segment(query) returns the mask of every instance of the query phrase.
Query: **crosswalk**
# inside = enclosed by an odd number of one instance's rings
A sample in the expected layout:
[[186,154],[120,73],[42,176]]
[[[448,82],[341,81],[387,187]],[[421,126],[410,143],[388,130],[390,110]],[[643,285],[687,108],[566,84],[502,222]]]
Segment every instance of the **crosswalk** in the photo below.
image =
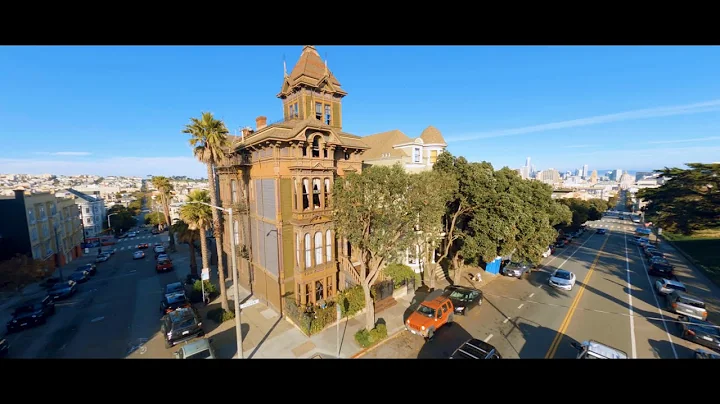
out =
[[[140,235],[135,237],[121,239],[116,242],[115,248],[117,251],[130,250],[136,250],[138,244],[148,243],[151,249],[154,242],[161,242],[161,235]],[[165,246],[168,244],[163,241],[163,245]]]

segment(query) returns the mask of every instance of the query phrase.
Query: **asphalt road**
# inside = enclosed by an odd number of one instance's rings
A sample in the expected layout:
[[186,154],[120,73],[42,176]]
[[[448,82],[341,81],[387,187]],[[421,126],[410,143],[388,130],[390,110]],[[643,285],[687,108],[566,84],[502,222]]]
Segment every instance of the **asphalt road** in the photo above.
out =
[[[78,292],[69,299],[58,301],[55,315],[44,325],[8,335],[10,346],[10,357],[19,358],[125,358],[135,346],[137,354],[155,358],[172,358],[172,351],[165,348],[161,340],[158,348],[153,344],[140,345],[147,340],[152,340],[159,330],[160,318],[159,307],[164,285],[183,278],[188,270],[159,274],[155,273],[152,243],[161,242],[167,245],[167,233],[152,235],[148,232],[142,232],[137,237],[120,240],[114,247],[118,250],[107,262],[97,264],[97,274],[87,282],[79,285]],[[189,257],[185,248],[178,248],[178,252],[171,255],[177,269],[189,265]],[[94,261],[94,250],[87,256],[76,260],[65,268],[66,274],[85,263]],[[151,243],[144,259],[132,260],[132,254],[139,243]]]
[[[528,280],[500,277],[483,288],[485,299],[482,306],[469,312],[467,316],[456,317],[456,324],[437,334],[433,340],[427,343],[421,338],[405,332],[368,353],[364,358],[446,358],[464,341],[471,337],[483,339],[496,347],[505,358],[575,358],[578,352],[570,345],[572,341],[596,340],[626,352],[630,358],[689,358],[699,346],[678,337],[674,320],[678,317],[664,310],[664,299],[654,293],[653,285],[657,278],[648,275],[645,261],[637,247],[629,242],[637,225],[628,220],[604,218],[590,226],[608,228],[607,235],[597,235],[592,229],[544,261],[543,269],[532,274]],[[688,266],[685,260],[668,246],[660,244],[661,248],[676,267],[676,275],[688,288],[689,293],[704,299],[708,305],[711,320],[717,317],[720,294],[718,288]],[[577,278],[576,288],[568,292],[552,288],[548,284],[549,274],[558,267],[574,272]]]

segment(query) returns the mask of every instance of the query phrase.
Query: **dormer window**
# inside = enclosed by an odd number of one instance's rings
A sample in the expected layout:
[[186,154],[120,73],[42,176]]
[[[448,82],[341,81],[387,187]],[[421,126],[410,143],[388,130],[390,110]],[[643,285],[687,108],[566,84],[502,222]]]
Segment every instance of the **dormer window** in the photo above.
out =
[[323,107],[322,103],[315,103],[315,118],[318,120],[322,120],[322,107]]
[[297,102],[294,103],[289,105],[289,117],[292,118],[297,118],[299,117],[299,113],[298,104]]
[[413,152],[413,163],[420,163],[421,161],[421,148],[417,147],[414,147]]
[[320,153],[319,136],[316,136],[313,141],[312,146],[312,157],[317,158],[321,157],[320,156]]

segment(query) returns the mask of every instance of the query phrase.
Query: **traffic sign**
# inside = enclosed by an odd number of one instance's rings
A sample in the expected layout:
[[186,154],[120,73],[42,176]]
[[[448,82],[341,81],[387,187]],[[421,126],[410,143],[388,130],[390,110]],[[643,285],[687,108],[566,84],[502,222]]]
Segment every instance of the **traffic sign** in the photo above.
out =
[[210,273],[208,268],[203,268],[201,274],[201,279],[205,281],[206,280],[210,280]]
[[254,305],[258,303],[259,303],[259,299],[252,299],[240,305],[240,308],[243,309]]

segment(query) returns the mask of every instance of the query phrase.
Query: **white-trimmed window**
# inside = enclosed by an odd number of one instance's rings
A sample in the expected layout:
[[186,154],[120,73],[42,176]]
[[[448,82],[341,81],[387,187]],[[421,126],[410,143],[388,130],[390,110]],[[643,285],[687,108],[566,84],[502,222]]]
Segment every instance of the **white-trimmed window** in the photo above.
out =
[[236,203],[238,201],[237,194],[237,181],[235,180],[231,180],[231,199],[232,203]]
[[312,181],[313,203],[313,208],[318,210],[321,206],[321,180],[318,178],[314,178]]
[[323,236],[321,232],[316,232],[314,236],[315,261],[316,265],[322,264],[323,260]]
[[326,262],[328,262],[332,261],[332,235],[331,230],[327,230],[326,233]]
[[326,178],[324,180],[324,205],[326,209],[331,205],[329,204],[331,191],[330,190],[330,179]]
[[36,223],[36,221],[34,209],[28,209],[27,213],[28,213],[29,222],[32,224]]
[[311,237],[309,233],[306,233],[304,237],[305,249],[305,268],[308,268],[312,267],[312,254]]
[[421,159],[422,151],[420,147],[414,147],[413,150],[413,163],[420,163],[421,161]]

